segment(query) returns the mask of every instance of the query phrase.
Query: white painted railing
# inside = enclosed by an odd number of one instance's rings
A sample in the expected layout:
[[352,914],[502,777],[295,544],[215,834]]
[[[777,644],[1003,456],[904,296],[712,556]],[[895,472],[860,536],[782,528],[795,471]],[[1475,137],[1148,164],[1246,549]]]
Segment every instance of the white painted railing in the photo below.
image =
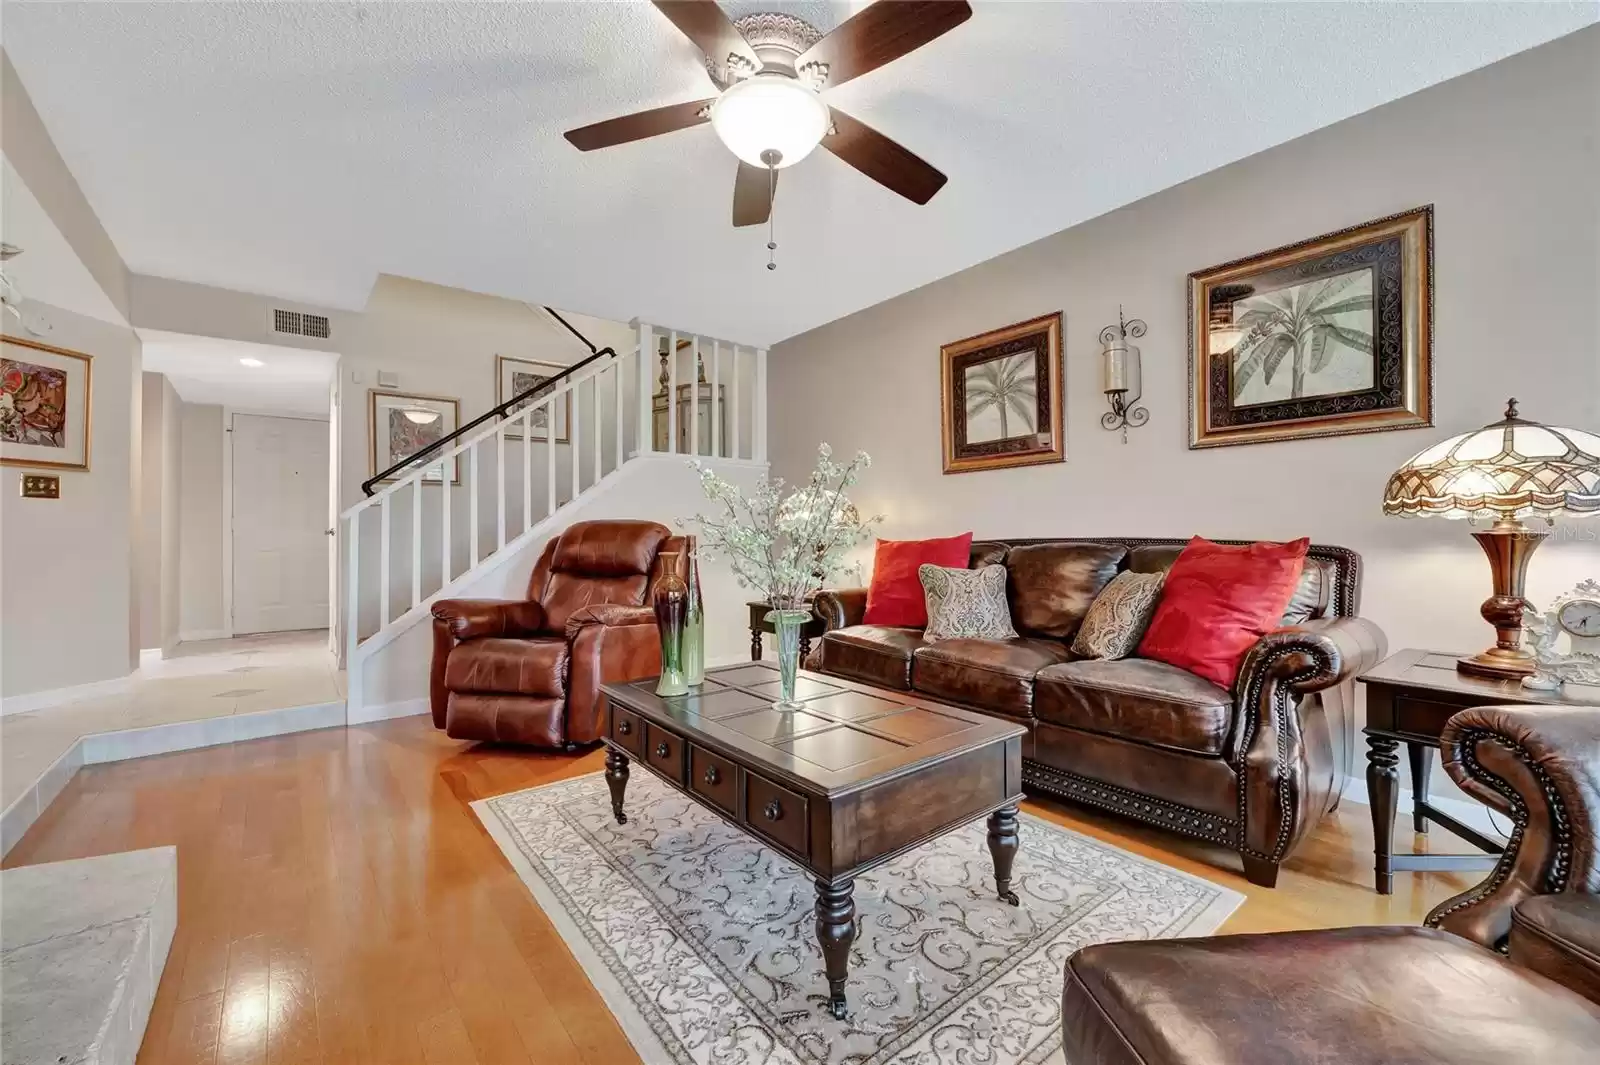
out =
[[655,452],[766,461],[766,350],[637,323],[638,347],[596,361],[510,416],[485,425],[343,512],[340,532],[344,562],[344,648],[352,705],[359,700],[359,661],[389,638],[426,617],[433,600],[452,595],[480,569],[559,525],[562,511],[638,454]]

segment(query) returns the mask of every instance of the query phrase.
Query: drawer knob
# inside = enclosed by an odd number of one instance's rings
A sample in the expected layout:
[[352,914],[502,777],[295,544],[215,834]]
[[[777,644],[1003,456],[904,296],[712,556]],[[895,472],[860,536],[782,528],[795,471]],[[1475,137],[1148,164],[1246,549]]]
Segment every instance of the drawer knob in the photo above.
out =
[[658,742],[654,750],[657,757],[664,758],[669,755],[670,748],[666,742]]
[[721,775],[719,771],[714,765],[706,769],[703,779],[705,784],[709,786],[715,786],[721,781]]
[[617,732],[621,735],[630,735],[632,731],[631,722],[624,720],[618,723],[617,728]]
[[768,802],[763,811],[765,818],[770,821],[776,821],[782,818],[782,808],[778,800],[774,799]]

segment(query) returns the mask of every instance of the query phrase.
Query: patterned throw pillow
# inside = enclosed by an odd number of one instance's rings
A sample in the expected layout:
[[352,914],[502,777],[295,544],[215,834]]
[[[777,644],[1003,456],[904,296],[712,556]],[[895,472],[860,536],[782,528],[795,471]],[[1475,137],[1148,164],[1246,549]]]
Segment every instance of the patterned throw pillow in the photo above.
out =
[[1007,571],[1003,565],[988,565],[976,570],[948,568],[923,563],[917,572],[925,593],[928,621],[923,638],[930,642],[946,639],[966,638],[999,640],[1018,638],[1010,618],[1006,593]]
[[1160,598],[1165,574],[1124,572],[1115,577],[1093,601],[1072,645],[1073,653],[1093,658],[1110,660],[1126,658],[1134,652],[1148,627]]

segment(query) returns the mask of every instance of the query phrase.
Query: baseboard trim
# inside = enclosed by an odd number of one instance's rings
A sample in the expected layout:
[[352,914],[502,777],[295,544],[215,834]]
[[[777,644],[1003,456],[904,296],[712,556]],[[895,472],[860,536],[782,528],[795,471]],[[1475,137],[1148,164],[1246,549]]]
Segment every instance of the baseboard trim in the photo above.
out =
[[123,676],[89,683],[9,696],[0,699],[0,716],[8,716],[52,707],[64,703],[106,694],[114,694],[124,690],[130,685],[133,677],[131,673]]
[[90,734],[79,738],[0,815],[0,856],[5,855],[49,807],[81,767],[290,734],[345,725],[345,703],[335,702],[286,708],[193,721],[181,721],[132,729]]
[[431,708],[429,698],[416,698],[381,704],[375,704],[352,708],[347,715],[348,724],[354,725],[378,722],[429,713]]
[[[1469,800],[1430,796],[1429,803],[1441,811],[1495,839],[1505,839],[1504,824],[1496,825],[1487,807]],[[1343,796],[1343,800],[1370,807],[1370,800],[1364,777],[1347,776]],[[1412,793],[1410,789],[1400,788],[1398,794],[1396,822],[1397,834],[1401,834],[1399,827],[1402,821],[1408,821],[1411,815]]]

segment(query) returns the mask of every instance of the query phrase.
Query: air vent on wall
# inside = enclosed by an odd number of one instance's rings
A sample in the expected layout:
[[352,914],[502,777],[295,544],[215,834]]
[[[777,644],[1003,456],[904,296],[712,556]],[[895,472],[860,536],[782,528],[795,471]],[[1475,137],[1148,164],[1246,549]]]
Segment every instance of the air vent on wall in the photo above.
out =
[[329,337],[329,319],[325,316],[279,309],[275,309],[273,330],[278,333],[325,339]]

